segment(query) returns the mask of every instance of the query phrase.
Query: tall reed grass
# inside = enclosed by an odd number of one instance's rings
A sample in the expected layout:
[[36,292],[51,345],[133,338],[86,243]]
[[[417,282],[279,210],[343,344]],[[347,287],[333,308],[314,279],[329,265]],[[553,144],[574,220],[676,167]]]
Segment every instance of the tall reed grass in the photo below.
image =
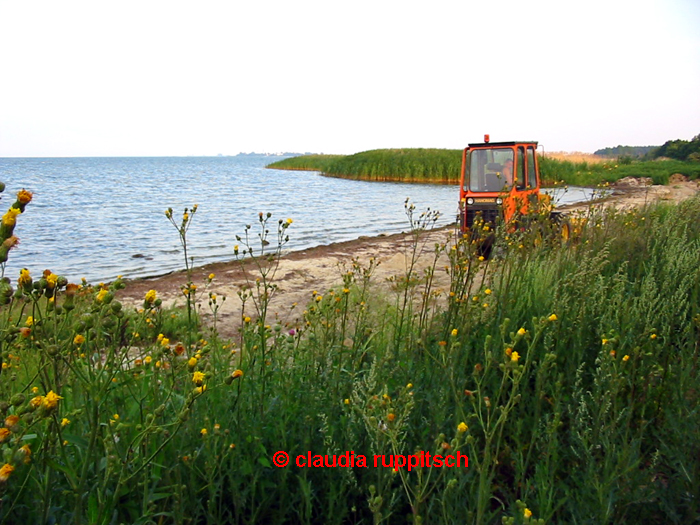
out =
[[[674,206],[656,206],[628,212],[592,209],[579,236],[569,243],[531,231],[497,230],[493,257],[484,261],[470,240],[457,234],[436,245],[425,243],[424,234],[433,222],[430,212],[416,217],[409,202],[406,209],[414,240],[406,253],[409,265],[394,277],[392,292],[380,293],[374,282],[375,260],[352,260],[339,271],[337,288],[309,291],[307,305],[290,305],[299,316],[284,326],[267,312],[268,301],[277,291],[276,272],[281,246],[293,232],[293,222],[263,214],[241,234],[232,252],[254,272],[241,293],[246,301],[239,338],[229,342],[201,323],[198,309],[224,299],[183,282],[184,311],[164,308],[154,289],[137,310],[118,302],[121,279],[108,285],[70,284],[52,272],[34,281],[27,270],[14,285],[3,280],[0,326],[3,363],[0,379],[0,440],[5,464],[0,469],[0,521],[7,523],[497,523],[687,523],[700,519],[700,425],[697,378],[700,319],[700,198]],[[411,469],[374,466],[374,455],[410,456],[422,450],[432,455],[467,454],[469,467],[417,466]],[[368,457],[367,466],[337,467],[339,457],[350,452]],[[191,210],[172,223],[186,248]],[[335,467],[297,466],[297,457],[321,456]],[[410,261],[432,252],[432,266],[420,273]],[[450,274],[450,289],[438,290],[433,282],[437,271]],[[278,450],[289,454],[291,464],[280,468],[272,460]]]

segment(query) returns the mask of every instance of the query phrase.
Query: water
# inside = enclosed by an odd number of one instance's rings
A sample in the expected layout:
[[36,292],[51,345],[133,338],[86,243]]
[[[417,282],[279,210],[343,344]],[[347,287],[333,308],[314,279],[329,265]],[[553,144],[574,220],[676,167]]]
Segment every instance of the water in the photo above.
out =
[[[186,206],[200,205],[188,233],[188,251],[196,266],[233,259],[235,236],[244,234],[246,224],[252,224],[251,232],[257,233],[258,212],[272,212],[274,228],[278,219],[292,218],[294,222],[288,231],[291,240],[284,249],[295,250],[361,237],[400,232],[409,228],[403,202],[409,196],[419,212],[429,207],[443,214],[438,224],[449,224],[457,216],[458,186],[369,182],[324,177],[314,172],[269,170],[263,167],[280,157],[235,157],[165,158],[0,158],[0,179],[7,185],[1,205],[3,210],[11,205],[18,190],[24,188],[34,193],[34,199],[17,221],[15,232],[22,242],[11,253],[4,274],[15,280],[21,268],[26,267],[37,277],[46,268],[75,282],[84,277],[90,282],[109,281],[120,275],[131,278],[160,275],[184,268],[184,261],[177,231],[163,213],[171,206],[178,223]],[[571,202],[566,195],[560,203]]]

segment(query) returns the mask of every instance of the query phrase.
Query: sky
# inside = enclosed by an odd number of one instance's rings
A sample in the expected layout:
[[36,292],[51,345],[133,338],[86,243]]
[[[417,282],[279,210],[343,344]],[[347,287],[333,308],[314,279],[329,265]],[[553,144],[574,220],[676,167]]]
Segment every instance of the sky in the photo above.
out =
[[0,0],[0,157],[145,156],[234,155],[240,152],[306,152],[348,154],[378,148],[462,148],[489,133],[492,141],[537,140],[548,151],[590,152],[613,145],[659,145],[670,139],[690,139],[700,133],[700,0],[589,0],[585,1],[359,0],[344,3],[327,0],[208,0],[32,1]]

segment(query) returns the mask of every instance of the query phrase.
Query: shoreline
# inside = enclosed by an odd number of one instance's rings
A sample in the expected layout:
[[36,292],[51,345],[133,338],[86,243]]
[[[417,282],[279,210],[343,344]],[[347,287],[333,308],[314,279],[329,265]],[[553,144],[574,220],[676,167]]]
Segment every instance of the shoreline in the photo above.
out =
[[[304,306],[311,301],[313,292],[324,294],[329,290],[342,284],[342,276],[351,266],[354,258],[365,268],[372,258],[378,265],[373,274],[373,285],[386,290],[390,289],[389,278],[405,273],[411,257],[410,249],[415,235],[410,232],[362,236],[356,239],[331,243],[282,254],[274,281],[279,287],[272,298],[269,311],[282,325],[300,322]],[[248,257],[247,260],[232,260],[209,263],[192,269],[192,282],[198,287],[196,300],[206,325],[214,318],[208,308],[210,291],[218,296],[217,328],[223,336],[230,337],[235,335],[241,322],[242,306],[238,293],[243,287],[255,281],[255,263]],[[130,307],[141,308],[146,292],[153,289],[163,301],[164,307],[184,304],[181,287],[187,283],[187,272],[183,269],[161,275],[124,280],[126,287],[117,293],[117,297]],[[699,184],[693,181],[664,186],[618,187],[614,193],[595,205],[614,206],[620,209],[639,207],[655,202],[679,202],[698,194]],[[418,272],[434,263],[434,243],[448,243],[458,235],[457,222],[421,232],[419,244],[422,248],[416,266]],[[577,213],[586,210],[592,203],[586,202],[557,208],[568,213]],[[449,283],[445,272],[435,272],[435,290],[439,289]],[[246,314],[251,315],[252,302],[248,302]],[[438,262],[437,268],[444,267],[444,259]],[[208,275],[215,274],[213,281],[209,282]]]

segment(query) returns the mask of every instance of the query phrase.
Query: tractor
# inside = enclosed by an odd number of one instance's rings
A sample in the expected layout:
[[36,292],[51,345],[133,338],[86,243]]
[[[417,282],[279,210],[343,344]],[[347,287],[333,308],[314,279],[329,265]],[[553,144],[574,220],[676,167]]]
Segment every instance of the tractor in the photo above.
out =
[[[512,230],[526,226],[529,221],[527,216],[547,210],[553,222],[558,225],[562,224],[560,213],[551,211],[551,199],[549,195],[540,194],[540,179],[537,155],[537,141],[490,142],[489,135],[485,135],[483,143],[470,144],[463,152],[460,195],[460,226],[463,234],[471,234],[478,244],[479,251],[484,255],[489,256],[495,238],[493,233],[483,235],[484,231],[493,232],[498,225],[504,223]],[[559,229],[565,238],[568,233],[568,226]]]

